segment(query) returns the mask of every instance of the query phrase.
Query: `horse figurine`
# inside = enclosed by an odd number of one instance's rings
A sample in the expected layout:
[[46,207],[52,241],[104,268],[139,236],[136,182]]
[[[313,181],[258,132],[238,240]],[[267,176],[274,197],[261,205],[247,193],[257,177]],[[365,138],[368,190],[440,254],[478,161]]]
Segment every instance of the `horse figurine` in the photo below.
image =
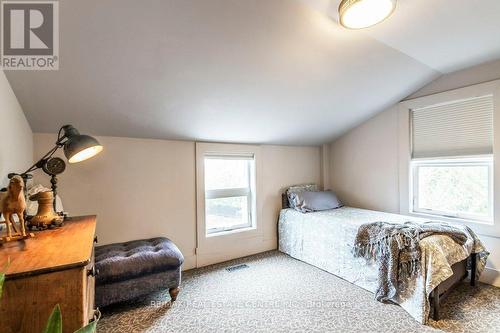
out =
[[2,203],[2,212],[4,216],[8,234],[6,239],[7,241],[12,239],[12,227],[17,235],[17,230],[15,226],[15,222],[13,218],[14,213],[18,217],[21,228],[21,238],[27,238],[25,223],[24,218],[24,213],[26,209],[26,203],[24,193],[24,182],[21,176],[16,175],[11,178],[8,186],[8,190],[7,195],[3,198]]

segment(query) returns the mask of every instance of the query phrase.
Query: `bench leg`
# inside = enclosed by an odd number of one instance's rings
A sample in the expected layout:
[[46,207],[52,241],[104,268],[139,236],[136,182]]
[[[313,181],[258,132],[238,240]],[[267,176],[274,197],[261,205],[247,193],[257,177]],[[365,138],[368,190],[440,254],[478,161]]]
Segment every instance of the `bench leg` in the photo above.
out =
[[440,319],[440,309],[439,290],[439,286],[435,286],[437,287],[431,292],[432,303],[433,307],[433,318],[435,321],[439,321]]
[[181,288],[177,287],[175,288],[171,288],[170,287],[169,292],[171,299],[171,300],[173,303],[176,299],[179,293],[180,289]]
[[470,284],[471,286],[475,286],[476,284],[476,275],[477,259],[477,255],[476,253],[472,253],[471,256],[471,271]]

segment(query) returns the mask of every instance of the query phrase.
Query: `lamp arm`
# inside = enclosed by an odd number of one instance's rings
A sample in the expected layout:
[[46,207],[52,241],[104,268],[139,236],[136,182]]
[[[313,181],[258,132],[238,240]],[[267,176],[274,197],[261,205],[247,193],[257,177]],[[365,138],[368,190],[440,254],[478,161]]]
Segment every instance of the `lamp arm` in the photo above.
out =
[[26,173],[32,172],[42,167],[45,162],[48,158],[52,157],[55,152],[60,148],[62,147],[61,145],[57,145],[54,147],[48,152],[38,161],[25,171],[23,174],[28,174]]
[[[8,176],[9,179],[16,175],[22,175],[25,179],[29,179],[33,177],[29,173],[43,167],[47,160],[52,157],[57,150],[64,147],[69,143],[72,138],[82,138],[87,141],[89,140],[96,145],[100,144],[93,138],[89,136],[81,135],[78,130],[71,125],[64,125],[59,129],[56,142],[54,147],[46,153],[43,157],[30,167],[22,174],[10,173]],[[96,152],[92,156],[100,152],[100,150]],[[100,148],[102,149],[102,145]],[[69,159],[68,154],[67,157]],[[66,156],[66,150],[65,153]]]
[[[30,180],[33,176],[29,173],[43,167],[44,164],[46,160],[52,156],[57,150],[63,146],[64,145],[59,145],[57,143],[55,147],[54,147],[42,157],[39,161],[34,164],[28,169],[23,173],[19,174],[14,173],[10,173],[9,172],[8,177],[10,180],[13,176],[18,175],[22,177],[25,182],[25,184],[29,178]],[[27,195],[27,189],[25,186],[25,198]]]
[[67,138],[66,134],[61,135],[64,129],[64,126],[59,129],[58,133],[57,140],[54,147],[46,153],[43,157],[24,172],[23,174],[28,174],[26,173],[32,172],[42,167],[46,160],[53,156],[53,155],[58,149],[63,147],[65,142],[62,142]]

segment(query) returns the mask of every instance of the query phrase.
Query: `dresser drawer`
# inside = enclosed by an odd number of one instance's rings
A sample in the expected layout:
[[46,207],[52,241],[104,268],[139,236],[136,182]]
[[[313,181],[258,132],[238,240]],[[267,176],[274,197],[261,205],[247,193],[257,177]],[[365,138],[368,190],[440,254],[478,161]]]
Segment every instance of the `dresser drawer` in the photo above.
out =
[[0,303],[0,333],[37,333],[42,332],[52,311],[56,305],[60,306],[63,319],[63,332],[73,332],[82,327],[85,322],[83,305],[84,295],[84,275],[86,278],[86,271],[82,267],[32,276],[24,278],[9,280],[5,281],[3,296]]

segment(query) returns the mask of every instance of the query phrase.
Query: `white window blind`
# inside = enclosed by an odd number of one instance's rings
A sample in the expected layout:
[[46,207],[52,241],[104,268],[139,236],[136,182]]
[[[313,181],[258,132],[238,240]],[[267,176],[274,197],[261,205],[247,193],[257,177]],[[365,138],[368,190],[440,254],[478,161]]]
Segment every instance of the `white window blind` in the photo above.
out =
[[417,109],[411,110],[412,128],[412,158],[425,158],[492,154],[493,140],[493,95],[484,96],[435,105]]

